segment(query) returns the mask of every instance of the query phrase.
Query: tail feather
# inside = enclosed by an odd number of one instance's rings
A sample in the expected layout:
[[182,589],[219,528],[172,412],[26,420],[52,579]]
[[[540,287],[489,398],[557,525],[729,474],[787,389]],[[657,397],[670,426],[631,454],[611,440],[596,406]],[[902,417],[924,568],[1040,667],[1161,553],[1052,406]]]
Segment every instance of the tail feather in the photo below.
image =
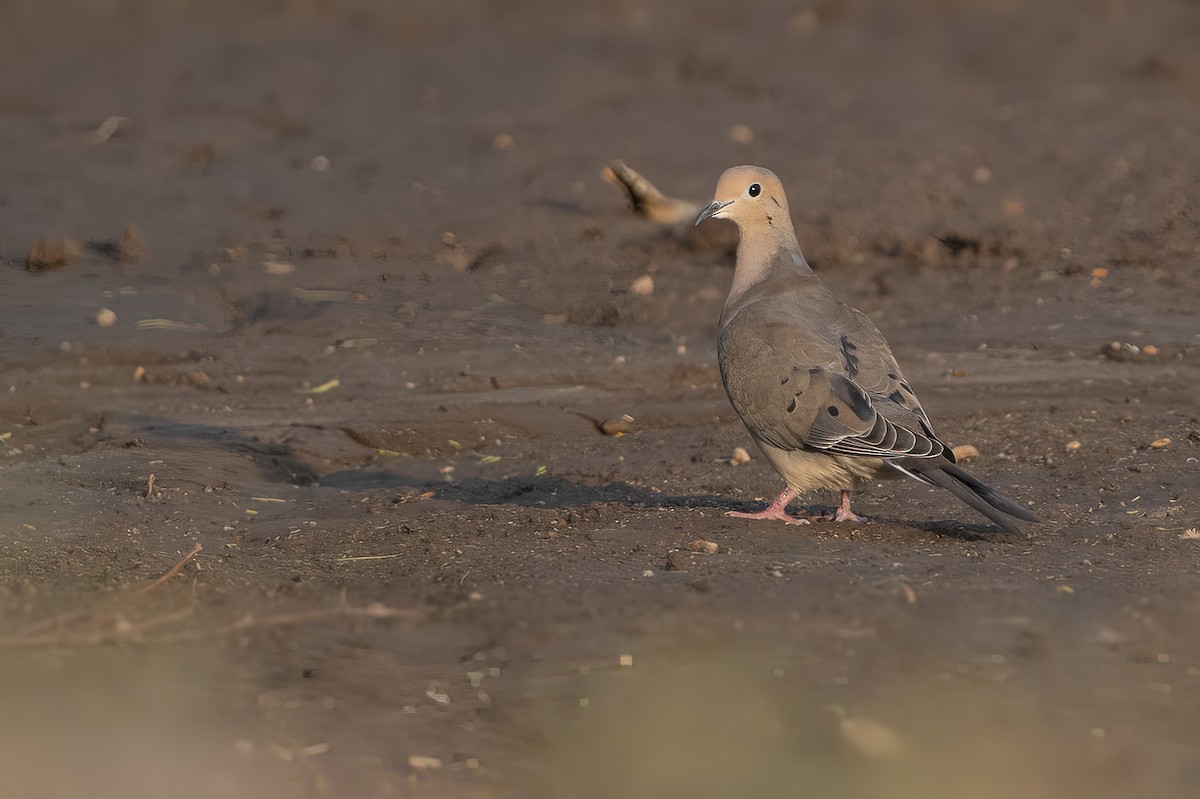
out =
[[1004,496],[956,465],[943,458],[930,459],[908,459],[893,465],[901,471],[944,488],[1006,531],[1016,533],[1019,529],[1009,517],[1040,524],[1041,519],[1027,509]]
[[982,497],[993,507],[1005,513],[1025,521],[1033,523],[1041,523],[1042,519],[1025,507],[1006,497],[956,465],[950,464],[942,467],[943,471],[965,484]]

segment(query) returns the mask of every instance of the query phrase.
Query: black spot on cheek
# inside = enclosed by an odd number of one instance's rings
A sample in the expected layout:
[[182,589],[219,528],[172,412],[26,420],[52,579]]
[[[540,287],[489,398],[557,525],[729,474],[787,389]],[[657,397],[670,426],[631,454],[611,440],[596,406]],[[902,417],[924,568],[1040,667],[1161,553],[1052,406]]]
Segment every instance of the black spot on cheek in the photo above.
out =
[[836,417],[839,415],[839,409],[835,406],[830,405],[827,410],[828,410],[829,415]]
[[792,413],[796,410],[797,404],[794,397],[789,403],[786,409],[787,413]]

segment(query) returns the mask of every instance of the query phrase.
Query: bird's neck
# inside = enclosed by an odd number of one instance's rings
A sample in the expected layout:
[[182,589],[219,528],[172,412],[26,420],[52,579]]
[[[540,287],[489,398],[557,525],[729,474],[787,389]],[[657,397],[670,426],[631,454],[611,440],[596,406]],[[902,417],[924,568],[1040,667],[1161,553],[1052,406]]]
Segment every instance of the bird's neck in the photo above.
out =
[[740,238],[737,255],[737,264],[729,297],[730,303],[778,270],[812,272],[801,253],[792,225],[787,224],[765,229],[759,228],[748,234],[744,232]]

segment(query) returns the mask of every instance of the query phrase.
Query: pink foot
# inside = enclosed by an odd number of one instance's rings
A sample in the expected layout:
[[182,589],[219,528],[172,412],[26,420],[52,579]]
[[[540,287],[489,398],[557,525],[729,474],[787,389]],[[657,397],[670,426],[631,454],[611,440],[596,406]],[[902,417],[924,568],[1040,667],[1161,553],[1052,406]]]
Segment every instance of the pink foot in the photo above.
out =
[[758,512],[743,512],[729,511],[725,513],[726,516],[738,518],[766,520],[775,520],[782,521],[788,524],[801,525],[806,525],[812,523],[806,518],[793,516],[787,513],[785,509],[775,509],[773,506]]
[[753,513],[730,511],[724,515],[731,517],[750,519],[760,519],[782,521],[788,524],[803,525],[811,523],[809,519],[790,515],[786,510],[791,501],[797,497],[797,493],[789,488],[780,493],[776,499],[764,510]]
[[868,521],[866,517],[858,515],[849,510],[842,510],[840,507],[833,516],[833,520],[837,522],[844,522],[849,521],[853,522],[864,523]]
[[853,513],[850,508],[850,491],[846,490],[842,490],[840,504],[831,518],[837,522],[844,522],[848,521],[862,523],[866,522],[867,518]]

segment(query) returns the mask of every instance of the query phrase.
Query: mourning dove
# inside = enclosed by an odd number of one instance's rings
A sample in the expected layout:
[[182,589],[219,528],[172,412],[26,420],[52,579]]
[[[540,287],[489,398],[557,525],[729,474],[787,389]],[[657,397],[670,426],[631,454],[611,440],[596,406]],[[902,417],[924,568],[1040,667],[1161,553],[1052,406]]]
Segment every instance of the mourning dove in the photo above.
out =
[[837,521],[863,521],[850,510],[850,491],[856,484],[886,476],[906,476],[947,489],[1005,530],[1016,531],[1011,517],[1036,523],[1040,519],[955,465],[953,452],[938,437],[881,333],[868,318],[833,295],[810,269],[799,248],[782,185],[772,171],[745,165],[727,170],[718,182],[714,201],[700,212],[694,224],[716,217],[733,221],[740,231],[736,269],[719,324],[717,357],[728,398],[768,460],[788,485],[765,510],[754,513],[728,512],[730,516],[809,523],[786,512],[787,505],[803,491],[840,490],[841,500],[834,517]]

